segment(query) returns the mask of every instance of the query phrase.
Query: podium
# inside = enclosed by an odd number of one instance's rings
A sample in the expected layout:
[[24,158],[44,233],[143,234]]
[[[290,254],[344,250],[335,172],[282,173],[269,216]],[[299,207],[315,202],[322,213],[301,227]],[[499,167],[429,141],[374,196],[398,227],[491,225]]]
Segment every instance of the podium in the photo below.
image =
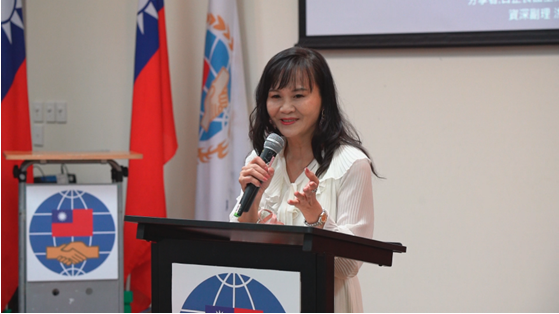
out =
[[334,267],[335,257],[351,259],[386,266],[392,266],[393,253],[406,253],[406,247],[396,243],[387,243],[310,227],[203,221],[132,216],[125,216],[125,221],[138,223],[137,238],[151,242],[152,268],[152,312],[172,312],[172,280],[174,264],[206,265],[299,272],[300,274],[300,312],[334,312]]
[[[122,232],[124,212],[123,208],[122,185],[123,177],[127,176],[127,168],[121,166],[113,159],[140,159],[143,155],[132,152],[53,152],[31,151],[4,151],[7,160],[23,160],[20,167],[15,166],[13,173],[19,182],[19,271],[18,312],[124,312],[123,247]],[[108,164],[111,169],[111,184],[27,184],[28,168],[34,164]]]

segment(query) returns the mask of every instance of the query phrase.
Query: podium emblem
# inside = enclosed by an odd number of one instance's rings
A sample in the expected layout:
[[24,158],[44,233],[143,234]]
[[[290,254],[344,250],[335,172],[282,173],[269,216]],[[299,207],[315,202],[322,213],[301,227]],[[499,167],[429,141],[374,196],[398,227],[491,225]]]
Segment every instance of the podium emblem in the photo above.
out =
[[114,219],[106,205],[94,195],[78,190],[69,189],[55,193],[43,201],[32,216],[28,232],[28,240],[34,255],[47,269],[63,277],[80,277],[93,271],[103,264],[115,246],[116,231]]
[[285,313],[284,308],[274,294],[265,286],[253,278],[239,273],[223,273],[218,275],[210,277],[198,285],[190,294],[186,299],[182,307],[181,312],[219,312],[223,313],[248,312],[262,312]]

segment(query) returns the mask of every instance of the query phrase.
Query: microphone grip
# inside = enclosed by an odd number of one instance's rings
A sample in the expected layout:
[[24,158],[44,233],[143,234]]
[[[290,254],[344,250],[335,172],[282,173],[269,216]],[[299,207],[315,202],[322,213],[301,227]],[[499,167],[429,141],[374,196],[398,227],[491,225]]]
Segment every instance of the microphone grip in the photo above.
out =
[[271,149],[265,148],[264,149],[260,155],[261,158],[267,165],[277,153]]
[[[258,192],[259,188],[254,185],[249,183],[245,189],[245,191],[242,197],[238,207],[234,213],[234,217],[240,217],[243,212],[248,212],[253,203],[256,196]],[[277,152],[269,148],[265,147],[259,157],[267,164],[271,161],[273,157],[277,155]]]
[[250,183],[249,183],[245,189],[245,191],[242,197],[238,207],[234,214],[235,217],[239,217],[241,216],[243,212],[248,212],[253,203],[256,196],[258,192],[259,188],[254,185]]

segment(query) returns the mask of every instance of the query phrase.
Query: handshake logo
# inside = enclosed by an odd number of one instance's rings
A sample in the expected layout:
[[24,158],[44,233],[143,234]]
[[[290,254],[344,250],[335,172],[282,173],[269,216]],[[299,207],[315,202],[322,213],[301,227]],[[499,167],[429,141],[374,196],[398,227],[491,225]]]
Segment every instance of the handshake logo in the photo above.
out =
[[99,258],[99,246],[88,246],[84,243],[80,241],[77,241],[65,244],[56,247],[46,247],[46,259],[55,259],[63,263],[68,266],[72,264],[77,264],[86,260],[90,258]]
[[[89,274],[97,269],[107,261],[111,253],[115,252],[117,234],[115,222],[113,215],[102,201],[92,194],[79,190],[62,190],[46,198],[33,213],[29,226],[28,238],[30,247],[37,260],[49,270],[60,276],[56,278],[65,280]],[[45,269],[37,268],[28,273],[28,278],[44,278]],[[94,276],[104,276],[104,270],[91,275]],[[113,271],[114,267],[112,263],[105,268]],[[49,271],[47,276],[53,276]]]

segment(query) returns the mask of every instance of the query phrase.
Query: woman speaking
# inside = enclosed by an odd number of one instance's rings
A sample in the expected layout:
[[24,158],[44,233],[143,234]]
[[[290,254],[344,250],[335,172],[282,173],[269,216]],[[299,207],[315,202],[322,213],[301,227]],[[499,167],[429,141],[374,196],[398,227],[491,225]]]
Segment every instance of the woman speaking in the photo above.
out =
[[[311,49],[293,47],[276,54],[266,65],[256,90],[256,106],[251,114],[249,135],[254,149],[240,173],[239,181],[244,192],[250,183],[259,188],[249,211],[237,218],[235,214],[242,196],[238,197],[238,202],[230,216],[231,221],[309,226],[372,239],[373,229],[373,216],[372,176],[376,174],[368,154],[351,124],[345,119],[338,103],[336,89],[329,67],[321,54]],[[335,259],[334,306],[336,312],[363,312],[360,286],[357,275],[362,262],[340,258]],[[266,137],[272,133],[280,134],[286,141],[284,149],[267,165],[259,155],[263,150]]]

